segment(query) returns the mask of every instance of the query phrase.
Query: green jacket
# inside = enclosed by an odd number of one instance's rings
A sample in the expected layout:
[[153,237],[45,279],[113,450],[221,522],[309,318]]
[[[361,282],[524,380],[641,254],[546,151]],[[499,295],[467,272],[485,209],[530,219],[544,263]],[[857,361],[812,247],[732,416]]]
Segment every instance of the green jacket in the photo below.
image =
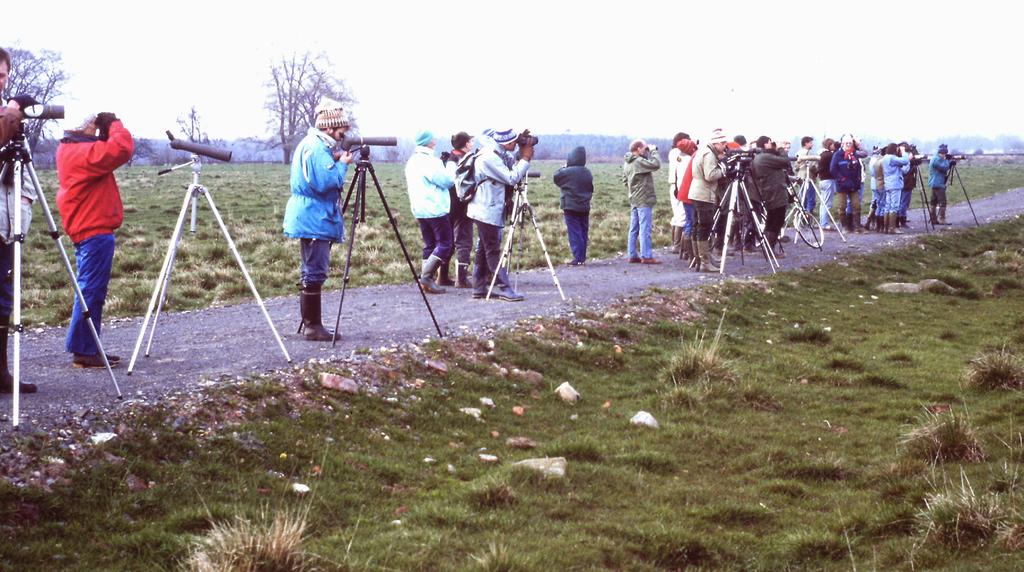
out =
[[629,153],[625,155],[623,170],[623,181],[630,193],[630,204],[631,208],[652,207],[656,204],[656,193],[653,173],[661,168],[657,152],[653,152],[647,157]]

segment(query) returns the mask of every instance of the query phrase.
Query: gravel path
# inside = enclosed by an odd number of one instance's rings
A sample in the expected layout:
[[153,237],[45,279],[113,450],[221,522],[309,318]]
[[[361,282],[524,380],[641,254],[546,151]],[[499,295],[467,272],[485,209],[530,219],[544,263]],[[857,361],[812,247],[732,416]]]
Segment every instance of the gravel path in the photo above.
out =
[[[40,385],[38,394],[22,396],[21,432],[45,430],[66,417],[86,415],[101,424],[106,413],[131,400],[155,401],[171,393],[195,389],[225,376],[241,376],[289,367],[255,302],[233,306],[162,315],[151,357],[140,356],[132,376],[124,375],[142,320],[137,318],[104,323],[103,340],[108,352],[123,356],[123,365],[114,370],[126,400],[116,401],[113,387],[105,370],[80,370],[71,368],[70,355],[63,352],[64,328],[32,329],[22,337],[22,378]],[[519,288],[526,297],[525,303],[471,300],[469,290],[455,290],[429,298],[442,329],[449,335],[481,330],[531,316],[560,314],[579,306],[593,307],[653,287],[689,287],[721,280],[717,274],[700,274],[687,270],[681,262],[661,251],[662,266],[628,265],[624,258],[596,261],[581,267],[555,267],[569,301],[561,301],[546,268],[519,274]],[[303,341],[295,332],[299,319],[297,296],[267,299],[266,306],[295,364],[303,364],[312,358],[346,358],[355,350],[423,340],[436,334],[418,291],[411,283],[354,289],[347,293],[338,346]],[[844,244],[835,233],[827,233],[823,252],[788,242],[783,270],[823,263],[845,255],[865,253],[901,244],[924,232],[921,210],[910,213],[914,230],[902,236],[866,234],[848,236]],[[1010,218],[1024,212],[1024,188],[974,202],[974,208],[982,224]],[[743,266],[738,256],[727,261],[727,276],[752,276],[769,272],[763,258],[747,257]],[[973,217],[965,204],[949,208],[950,230],[973,225]],[[0,395],[0,435],[11,431],[11,397]],[[324,318],[332,322],[341,294],[332,291],[324,297]],[[562,226],[543,229],[546,241],[565,240]]]

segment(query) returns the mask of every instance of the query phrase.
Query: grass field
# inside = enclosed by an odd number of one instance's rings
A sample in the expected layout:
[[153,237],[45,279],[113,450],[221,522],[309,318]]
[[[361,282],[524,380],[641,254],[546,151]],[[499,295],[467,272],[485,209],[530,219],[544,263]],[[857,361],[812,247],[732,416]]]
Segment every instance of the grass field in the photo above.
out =
[[[260,522],[260,514],[305,513],[304,550],[325,570],[677,570],[687,568],[742,570],[1019,570],[1024,546],[1024,450],[1020,413],[1024,408],[1024,220],[979,229],[931,236],[905,248],[748,283],[730,282],[698,292],[654,291],[602,312],[580,310],[571,318],[526,323],[489,340],[461,339],[425,345],[422,354],[381,354],[373,367],[328,364],[215,392],[198,411],[165,405],[130,417],[107,445],[69,450],[61,440],[24,440],[18,450],[67,461],[67,484],[50,493],[0,486],[0,509],[7,539],[0,546],[2,565],[27,569],[174,569],[183,563],[194,540],[240,515]],[[563,456],[569,461],[565,479],[544,479],[510,466],[512,461],[537,456]],[[379,388],[371,395],[347,396],[318,387],[320,371],[343,373]],[[876,283],[940,278],[957,289],[954,293],[882,294]],[[568,380],[584,395],[576,406],[560,402],[551,391]],[[656,430],[629,426],[628,419],[639,410],[650,411],[662,425]],[[978,382],[1004,381],[1017,390],[977,388],[967,383],[972,366]],[[510,448],[505,438],[526,436],[539,444],[532,452]],[[447,362],[447,376],[423,367],[425,357]],[[313,487],[305,498],[289,492],[295,482]],[[544,376],[502,374],[499,368],[532,370]],[[482,407],[481,422],[459,410]],[[500,464],[482,463],[479,453],[495,454]],[[722,320],[717,352],[708,351]],[[480,397],[491,397],[497,408],[480,406]],[[1003,369],[979,365],[1002,359]],[[926,439],[934,424],[937,447]]]
[[[281,236],[283,209],[289,195],[287,165],[208,165],[203,168],[202,182],[210,191],[263,297],[294,294],[298,279],[298,242]],[[192,181],[187,169],[159,178],[154,167],[130,167],[117,172],[126,212],[124,225],[118,233],[118,244],[104,317],[124,317],[144,314],[188,184]],[[167,307],[171,311],[201,308],[251,299],[251,294],[205,202],[201,202],[197,234],[184,236],[175,267]],[[72,294],[53,242],[45,233],[45,225],[37,209],[27,244],[24,289],[25,320],[29,323],[63,324],[70,318]],[[367,224],[361,225],[353,257],[353,286],[410,281],[408,269],[373,190],[368,191]],[[620,182],[621,165],[615,164],[592,165],[596,187],[591,220],[590,257],[612,257],[624,251],[629,221],[628,198]],[[544,176],[530,186],[530,198],[555,264],[571,259],[552,175],[560,164],[540,161],[533,168]],[[375,167],[391,208],[398,216],[402,234],[415,264],[422,247],[418,226],[409,211],[402,165],[380,164]],[[1024,165],[964,166],[961,173],[973,199],[1024,185]],[[670,213],[667,197],[660,197],[655,210],[654,244],[663,247],[671,243]],[[543,266],[543,254],[527,232],[522,260],[525,267]],[[336,247],[332,255],[333,277],[326,287],[339,289],[345,249]],[[55,216],[55,177],[52,171],[39,173]],[[962,200],[962,192],[950,192],[950,200]],[[667,175],[659,171],[657,179],[660,184]]]

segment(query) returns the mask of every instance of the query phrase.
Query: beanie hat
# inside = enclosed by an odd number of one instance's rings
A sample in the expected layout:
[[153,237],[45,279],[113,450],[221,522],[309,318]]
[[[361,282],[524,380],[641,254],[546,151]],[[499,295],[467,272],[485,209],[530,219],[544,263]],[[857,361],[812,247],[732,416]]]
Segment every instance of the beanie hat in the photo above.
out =
[[451,144],[453,149],[460,149],[466,145],[471,141],[472,137],[468,133],[464,132],[459,132],[452,136],[451,140]]
[[938,148],[938,153],[943,154],[949,153],[948,152],[948,146],[945,144],[940,144]]
[[742,145],[746,145],[748,141],[747,140],[742,134],[739,134],[734,137],[733,141],[738,144],[742,146]]
[[325,98],[320,101],[315,110],[315,128],[322,130],[340,127],[348,127],[349,123],[347,114],[339,102]]
[[709,143],[724,143],[728,141],[722,129],[718,128],[712,131],[709,139]]
[[503,145],[515,141],[518,135],[513,129],[507,129],[509,130],[499,131],[490,130],[491,132],[490,136],[499,144]]
[[93,132],[89,134],[94,134],[96,128],[95,123],[97,116],[96,114],[87,115],[75,130],[75,132],[84,133],[91,127]]
[[429,130],[422,130],[416,135],[415,140],[415,144],[418,146],[425,146],[435,139],[433,132]]
[[696,152],[697,148],[697,144],[693,141],[687,138],[680,140],[677,146],[682,152],[692,156]]

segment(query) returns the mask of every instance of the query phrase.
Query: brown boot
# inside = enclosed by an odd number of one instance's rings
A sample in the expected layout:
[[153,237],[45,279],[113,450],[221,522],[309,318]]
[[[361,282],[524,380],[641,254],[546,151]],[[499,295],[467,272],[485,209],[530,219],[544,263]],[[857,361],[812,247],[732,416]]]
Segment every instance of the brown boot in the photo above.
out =
[[712,263],[711,254],[711,246],[710,241],[705,240],[703,241],[697,241],[698,253],[699,261],[697,267],[697,271],[700,272],[713,273],[717,271]]
[[681,236],[680,245],[680,259],[686,262],[692,260],[694,255],[693,250],[693,242],[691,237]]
[[682,227],[672,226],[672,252],[676,254],[681,254],[682,245],[681,247],[683,231]]
[[938,224],[943,225],[951,225],[946,220],[946,206],[939,206],[938,209],[938,220],[939,220]]
[[469,271],[468,273],[469,264],[459,262],[456,266],[456,288],[471,288],[472,286],[469,280]]

